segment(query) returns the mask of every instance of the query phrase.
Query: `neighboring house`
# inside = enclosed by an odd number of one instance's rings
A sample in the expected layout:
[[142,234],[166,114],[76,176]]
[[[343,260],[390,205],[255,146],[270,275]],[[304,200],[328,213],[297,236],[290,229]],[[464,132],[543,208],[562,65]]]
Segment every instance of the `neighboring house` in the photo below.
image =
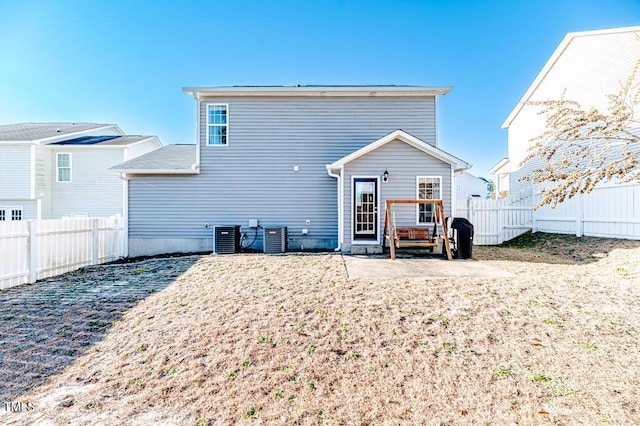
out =
[[114,165],[159,148],[161,144],[155,136],[127,136],[115,124],[79,123],[23,123],[0,126],[0,221],[57,218],[77,215],[106,216],[124,212],[124,186],[118,174],[108,169]]
[[473,197],[485,199],[488,194],[488,181],[482,177],[478,177],[466,171],[464,171],[455,174],[454,179],[456,198],[460,200],[468,199],[469,197]]
[[[170,146],[113,168],[122,172],[128,183],[129,256],[183,251],[212,251],[212,226],[224,224],[241,225],[253,250],[262,248],[262,233],[251,224],[288,226],[289,247],[295,249],[340,249],[344,251],[380,251],[385,199],[439,198],[444,201],[445,214],[450,215],[454,199],[453,175],[457,171],[469,168],[468,164],[438,148],[436,98],[452,90],[447,87],[371,86],[305,86],[301,87],[246,87],[184,88],[197,102],[197,146]],[[431,207],[411,207],[397,211],[395,221],[430,226],[433,222]]]
[[[498,177],[499,191],[509,190],[510,195],[524,197],[531,193],[537,198],[538,187],[520,179],[534,169],[544,167],[545,163],[540,160],[533,160],[522,164],[532,139],[542,134],[546,129],[545,116],[539,114],[540,108],[530,103],[538,101],[565,99],[578,101],[584,109],[595,107],[606,111],[608,95],[617,93],[632,73],[640,58],[640,26],[571,33],[567,34],[503,124],[508,130],[508,158],[497,163],[492,170]],[[592,193],[578,196],[559,205],[554,209],[546,206],[534,213],[534,230],[627,238],[640,238],[640,206],[637,202],[640,197],[640,184],[621,186],[609,183],[600,185]],[[503,181],[508,175],[508,186]],[[640,129],[628,129],[637,133]],[[636,116],[640,116],[640,111],[636,111]]]
[[508,196],[509,192],[509,158],[503,158],[490,169],[489,172],[490,174],[495,175],[495,192],[497,195],[497,197],[504,197]]

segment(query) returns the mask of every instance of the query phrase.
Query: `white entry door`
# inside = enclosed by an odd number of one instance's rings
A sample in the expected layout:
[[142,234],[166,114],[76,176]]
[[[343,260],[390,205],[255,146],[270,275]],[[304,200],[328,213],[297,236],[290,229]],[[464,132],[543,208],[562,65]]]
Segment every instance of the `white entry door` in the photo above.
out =
[[378,224],[378,178],[354,178],[353,195],[354,193],[353,204],[353,223],[354,227],[353,232],[353,240],[359,240],[366,239],[373,240],[377,240]]

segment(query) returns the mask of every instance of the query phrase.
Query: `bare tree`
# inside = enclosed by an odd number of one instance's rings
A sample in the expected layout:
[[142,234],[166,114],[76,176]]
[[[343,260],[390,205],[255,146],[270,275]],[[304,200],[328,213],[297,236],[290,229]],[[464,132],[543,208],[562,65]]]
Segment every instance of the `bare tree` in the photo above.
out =
[[585,109],[576,101],[564,99],[564,93],[561,99],[528,103],[540,108],[539,114],[546,115],[546,131],[532,140],[533,144],[529,149],[528,154],[520,165],[532,160],[539,159],[544,161],[545,167],[533,170],[531,174],[520,179],[534,183],[548,183],[541,188],[541,198],[535,209],[547,204],[553,207],[578,194],[591,192],[598,183],[616,178],[623,182],[640,181],[640,121],[633,115],[640,105],[640,58],[628,79],[621,83],[618,93],[608,95],[608,107],[605,112],[595,108]]

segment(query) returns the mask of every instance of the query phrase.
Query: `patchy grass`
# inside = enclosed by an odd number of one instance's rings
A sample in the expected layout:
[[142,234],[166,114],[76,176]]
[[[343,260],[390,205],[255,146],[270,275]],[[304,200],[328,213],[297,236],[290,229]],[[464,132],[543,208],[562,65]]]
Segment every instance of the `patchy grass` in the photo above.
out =
[[[348,280],[340,254],[275,256],[249,255],[202,257],[172,284],[132,306],[91,348],[75,355],[70,367],[27,392],[14,395],[15,399],[34,403],[33,412],[17,414],[0,413],[0,422],[54,423],[249,424],[256,422],[294,424],[633,424],[640,423],[640,284],[636,270],[640,250],[638,242],[573,240],[572,255],[567,255],[555,236],[539,237],[520,247],[474,247],[474,258],[514,273],[515,277],[496,279],[442,279]],[[125,276],[147,280],[162,269],[135,275],[131,271],[149,266],[132,264]],[[61,338],[72,342],[77,335],[72,327]],[[29,368],[38,369],[39,358],[30,360]],[[16,341],[11,347],[28,345],[30,341]]]

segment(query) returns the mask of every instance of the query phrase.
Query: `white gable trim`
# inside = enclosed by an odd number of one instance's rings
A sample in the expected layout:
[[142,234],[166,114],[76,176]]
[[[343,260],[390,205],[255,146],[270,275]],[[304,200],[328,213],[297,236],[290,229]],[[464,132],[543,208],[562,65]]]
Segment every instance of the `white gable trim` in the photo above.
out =
[[522,97],[511,112],[501,127],[508,128],[519,113],[535,92],[554,66],[558,60],[576,37],[594,36],[630,32],[640,32],[640,26],[633,26],[631,27],[623,27],[610,29],[589,31],[568,33],[563,39]]
[[338,170],[344,167],[344,165],[361,157],[395,140],[399,140],[413,147],[442,161],[451,165],[453,169],[469,169],[471,165],[417,138],[402,130],[395,130],[387,135],[332,163],[326,166],[328,171],[333,170]]

